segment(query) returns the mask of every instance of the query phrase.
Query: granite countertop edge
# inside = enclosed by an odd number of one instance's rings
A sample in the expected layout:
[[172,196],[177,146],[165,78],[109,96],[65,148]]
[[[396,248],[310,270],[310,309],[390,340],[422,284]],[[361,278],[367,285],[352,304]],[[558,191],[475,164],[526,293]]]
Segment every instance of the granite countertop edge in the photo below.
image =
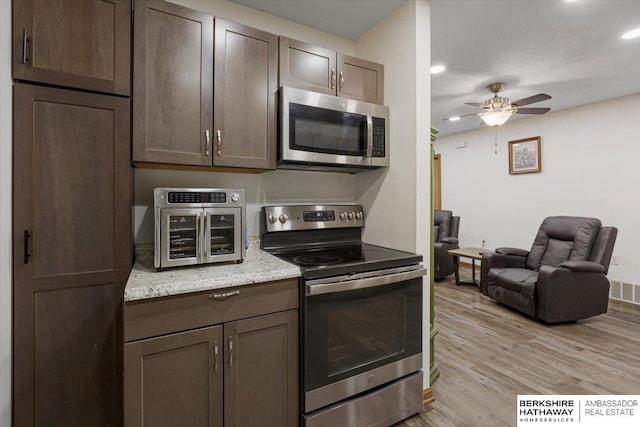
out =
[[128,302],[215,290],[219,289],[301,277],[301,271],[299,267],[282,260],[260,249],[258,239],[251,239],[245,260],[241,263],[227,263],[180,267],[159,271],[153,266],[153,245],[136,245],[136,259],[125,288],[124,301]]

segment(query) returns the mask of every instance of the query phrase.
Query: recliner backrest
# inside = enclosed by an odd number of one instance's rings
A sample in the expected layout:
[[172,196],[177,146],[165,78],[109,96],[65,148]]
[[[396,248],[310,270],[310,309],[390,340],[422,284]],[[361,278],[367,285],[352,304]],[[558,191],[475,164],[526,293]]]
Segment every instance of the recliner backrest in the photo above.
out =
[[617,237],[618,229],[614,227],[606,226],[608,227],[602,227],[599,232],[591,254],[590,261],[599,262],[604,268],[604,274],[607,274],[611,259],[615,242]]
[[441,242],[442,239],[450,236],[450,230],[452,214],[452,211],[444,210],[434,210],[434,236],[435,242]]
[[458,238],[460,221],[460,216],[452,216],[451,219],[450,226],[449,237],[453,237]]
[[592,251],[601,227],[601,221],[595,218],[563,216],[554,216],[545,218],[539,229],[526,261],[525,267],[537,271],[543,265],[549,265],[554,266],[565,261],[590,260]]

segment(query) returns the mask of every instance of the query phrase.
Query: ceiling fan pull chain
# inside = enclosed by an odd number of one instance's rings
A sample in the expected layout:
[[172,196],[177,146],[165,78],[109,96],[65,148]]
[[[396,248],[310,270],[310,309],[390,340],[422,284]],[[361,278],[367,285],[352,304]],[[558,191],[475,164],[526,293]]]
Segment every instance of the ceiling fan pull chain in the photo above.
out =
[[497,154],[497,141],[498,131],[498,127],[493,128],[495,129],[494,147],[494,154],[498,155]]

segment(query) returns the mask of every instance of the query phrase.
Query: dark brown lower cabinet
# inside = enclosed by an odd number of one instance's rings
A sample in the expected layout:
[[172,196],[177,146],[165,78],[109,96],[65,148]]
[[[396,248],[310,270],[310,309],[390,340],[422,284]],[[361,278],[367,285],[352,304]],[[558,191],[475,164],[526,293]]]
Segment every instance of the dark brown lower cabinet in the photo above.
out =
[[[172,427],[176,426],[231,427],[298,427],[298,309],[290,309],[274,313],[258,315],[215,325],[131,341],[125,344],[125,426],[130,427]],[[145,324],[163,324],[169,332],[182,320],[172,322],[167,317],[166,312],[182,313],[183,300],[197,303],[198,296],[186,296],[172,299],[139,303],[135,306],[135,314],[127,314],[127,326],[130,318],[134,330]],[[214,317],[216,310],[224,316],[242,311],[246,314],[254,314],[274,302],[266,300],[261,307],[253,304],[253,295],[241,296],[235,301],[214,302],[211,312]],[[190,311],[193,315],[189,322],[198,321],[197,308]],[[280,281],[278,292],[282,292],[283,284],[289,288],[289,283]],[[259,291],[238,288],[248,294]],[[283,301],[277,305],[288,305],[289,301]]]
[[130,197],[131,191],[129,147],[129,99],[33,85],[14,84],[13,197],[13,420],[15,426],[121,426],[123,421],[122,375],[123,369],[123,291],[130,269]]

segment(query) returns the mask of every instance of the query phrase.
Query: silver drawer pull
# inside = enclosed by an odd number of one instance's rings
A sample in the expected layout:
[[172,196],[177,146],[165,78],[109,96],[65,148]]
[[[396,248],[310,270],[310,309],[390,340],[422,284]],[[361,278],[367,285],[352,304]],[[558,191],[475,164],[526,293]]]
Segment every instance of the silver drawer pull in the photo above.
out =
[[218,363],[219,347],[218,340],[215,340],[214,343],[214,372],[218,372],[219,366],[218,368]]
[[208,299],[222,300],[230,297],[235,296],[240,294],[240,290],[236,290],[231,292],[216,294],[218,293],[213,293],[208,296]]

